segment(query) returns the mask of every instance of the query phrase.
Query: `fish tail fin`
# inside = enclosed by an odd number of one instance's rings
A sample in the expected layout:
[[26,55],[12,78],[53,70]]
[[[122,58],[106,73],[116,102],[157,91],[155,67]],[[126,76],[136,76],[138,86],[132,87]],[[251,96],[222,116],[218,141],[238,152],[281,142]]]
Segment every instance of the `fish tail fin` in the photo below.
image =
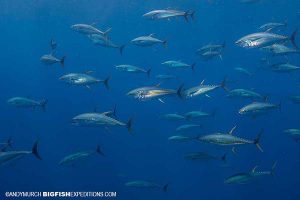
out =
[[192,71],[195,72],[195,67],[197,63],[195,61],[191,66]]
[[255,144],[259,151],[263,152],[263,150],[260,143],[261,135],[262,135],[264,131],[262,128],[259,134],[258,134],[256,138],[255,138],[253,143]]
[[127,121],[126,125],[128,132],[131,133],[132,131],[132,125],[133,119],[131,118]]
[[147,77],[150,78],[150,76],[152,69],[150,69],[152,68],[148,69],[146,73],[147,73]]
[[112,115],[115,117],[117,117],[117,106],[116,103],[112,111]]
[[110,89],[109,82],[109,81],[111,77],[109,75],[103,82],[105,87],[107,88],[105,89]]
[[279,111],[282,112],[282,102],[280,101],[278,105]]
[[226,76],[220,84],[221,88],[222,88],[226,91],[230,91],[229,90],[227,87],[227,80],[228,82],[227,78]]
[[96,149],[96,153],[100,155],[105,156],[105,155],[102,151],[99,145],[97,145]]
[[226,46],[226,41],[224,41],[222,45],[222,48],[225,48]]
[[37,159],[42,160],[41,156],[39,155],[38,148],[38,141],[36,141],[33,146],[32,149],[32,153]]
[[46,111],[46,106],[48,102],[48,101],[46,98],[44,101],[43,99],[40,103],[40,105],[43,111]]
[[12,137],[9,137],[7,140],[7,146],[11,148],[12,148]]
[[181,84],[177,90],[177,92],[176,92],[179,98],[183,99],[184,97],[183,90],[184,84]]
[[271,170],[270,171],[270,175],[273,176],[274,176],[275,173],[274,172],[277,165],[277,161],[275,161],[272,166]]
[[184,16],[185,21],[188,22],[189,22],[188,15],[189,15],[189,11],[186,11],[183,16]]
[[191,11],[190,13],[189,11],[189,14],[192,20],[196,19],[195,18],[195,11]]
[[122,45],[119,47],[119,51],[121,55],[123,55],[123,51],[125,47],[125,45]]
[[60,63],[62,67],[64,67],[65,61],[66,56],[64,56],[60,59]]
[[164,47],[167,48],[168,47],[168,43],[167,40],[165,40],[162,42]]
[[227,153],[225,153],[221,158],[221,159],[225,164],[227,161]]
[[164,192],[167,192],[168,190],[169,184],[165,184],[165,186],[164,184],[162,188]]
[[298,45],[296,43],[296,38],[298,30],[296,29],[292,34],[290,38],[291,41],[293,45],[296,49],[298,49]]

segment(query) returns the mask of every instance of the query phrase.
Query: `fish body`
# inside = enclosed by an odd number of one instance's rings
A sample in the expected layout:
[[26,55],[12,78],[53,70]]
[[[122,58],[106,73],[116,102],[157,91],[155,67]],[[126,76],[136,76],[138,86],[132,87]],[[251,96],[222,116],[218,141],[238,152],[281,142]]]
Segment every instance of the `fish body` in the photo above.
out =
[[175,69],[178,68],[192,68],[192,70],[194,70],[195,64],[195,63],[191,65],[187,64],[183,62],[179,61],[170,60],[170,61],[163,62],[162,65],[166,65],[167,67]]
[[147,13],[143,15],[143,17],[154,20],[163,19],[168,19],[168,20],[172,18],[183,17],[188,21],[188,16],[190,16],[193,20],[194,14],[194,12],[184,11],[174,10],[168,9],[166,10],[154,10]]
[[79,33],[86,35],[97,34],[99,35],[106,36],[111,29],[108,29],[108,30],[104,32],[98,29],[91,25],[85,24],[75,24],[71,26],[71,29]]
[[31,151],[8,151],[0,152],[0,165],[3,165],[11,162],[22,158],[26,156],[27,155],[33,154],[37,159],[41,160],[41,158],[38,152],[38,144],[39,143],[35,142]]
[[33,108],[40,107],[44,109],[48,101],[46,100],[37,101],[29,98],[23,97],[14,97],[7,100],[7,102],[8,104],[15,107],[26,108]]
[[244,48],[260,48],[268,46],[279,43],[283,43],[287,41],[291,41],[292,42],[294,46],[298,46],[295,43],[295,39],[297,32],[296,30],[292,35],[291,37],[281,35],[267,32],[263,32],[255,33],[247,35],[236,41],[236,45],[237,45]]
[[194,153],[189,153],[184,156],[184,157],[186,160],[199,161],[205,161],[218,160],[222,160],[222,161],[226,162],[226,154],[225,154],[221,157],[216,156],[209,154],[205,152],[192,152]]
[[162,190],[166,192],[168,187],[168,184],[164,185],[163,186],[153,182],[141,180],[137,180],[139,181],[132,181],[125,183],[125,186],[129,187],[140,188],[146,188],[159,189],[164,189]]
[[292,54],[300,54],[300,51],[299,50],[295,48],[291,48],[286,46],[282,44],[275,44],[265,47],[261,48],[264,50],[268,50],[267,51],[272,53],[273,55],[286,56]]
[[300,96],[290,96],[289,99],[290,100],[294,103],[296,104],[300,104]]
[[239,97],[252,99],[256,99],[260,100],[266,98],[261,95],[257,93],[250,90],[242,89],[236,89],[229,91],[229,92],[227,96],[228,97]]
[[101,151],[99,146],[98,145],[96,151],[82,151],[71,154],[64,157],[59,163],[59,165],[64,165],[68,164],[73,163],[76,161],[81,160],[90,156],[97,153],[98,154],[100,154],[104,156],[104,155]]
[[298,71],[300,70],[300,67],[298,66],[293,65],[289,63],[278,63],[280,64],[275,64],[268,67],[272,70],[272,71],[280,73],[289,73],[293,72]]
[[198,56],[199,54],[201,58],[206,61],[206,60],[210,60],[215,58],[218,57],[222,60],[222,53],[219,51],[209,51],[202,53],[198,53]]
[[276,109],[281,109],[281,104],[278,105],[265,102],[254,102],[252,103],[247,105],[243,107],[239,110],[239,114],[244,115],[250,115],[255,116],[261,114],[267,113],[269,111]]
[[94,77],[90,75],[82,73],[69,73],[71,74],[67,74],[59,78],[62,81],[66,83],[71,85],[84,86],[88,87],[91,85],[93,85],[99,83],[103,83],[107,89],[109,87],[108,84],[109,78],[107,78],[104,80],[97,79]]
[[170,113],[172,114],[166,114],[162,116],[163,119],[172,120],[172,121],[185,120],[185,117],[179,114],[175,113]]
[[284,130],[284,134],[285,133],[295,140],[295,141],[299,141],[300,139],[300,129],[286,129],[288,130]]
[[57,58],[52,54],[47,54],[45,55],[44,55],[40,58],[41,62],[45,64],[46,65],[52,65],[56,63],[60,63],[62,67],[64,66],[65,58],[65,57],[64,55],[61,59]]
[[182,125],[177,128],[176,129],[177,132],[181,132],[186,131],[193,128],[201,127],[201,125],[197,124],[185,124],[183,125]]
[[254,141],[249,140],[238,137],[225,133],[215,133],[208,135],[199,137],[198,140],[202,142],[209,143],[217,145],[239,145],[250,144],[254,144]]
[[169,141],[181,142],[185,142],[193,140],[193,138],[187,136],[179,135],[175,135],[168,138]]
[[177,94],[177,91],[172,89],[168,89],[160,88],[156,86],[152,87],[143,87],[135,89],[132,90],[127,93],[128,96],[132,96],[136,99],[143,101],[144,100],[150,100],[148,99],[158,98],[171,95]]
[[253,170],[249,172],[244,172],[235,174],[227,178],[224,182],[226,184],[246,184],[257,178],[265,176],[272,176],[274,175],[274,171],[277,164],[275,161],[270,171],[258,171],[256,170],[257,166],[253,168]]
[[287,27],[287,23],[269,22],[271,23],[267,23],[259,27],[260,30],[263,31],[267,31],[267,32],[271,31],[275,29],[280,29],[286,27]]
[[145,47],[152,46],[157,44],[161,44],[166,45],[167,41],[163,41],[154,37],[154,34],[149,34],[151,35],[138,37],[132,40],[131,43],[137,46],[141,46]]
[[180,92],[181,96],[185,98],[190,98],[201,95],[207,95],[207,93],[209,93],[219,88],[222,88],[226,90],[226,85],[225,81],[227,80],[225,80],[219,85],[204,85],[204,80],[200,85],[184,90]]
[[142,73],[147,74],[148,78],[150,76],[151,70],[152,69],[146,70],[142,68],[131,65],[123,64],[125,65],[117,65],[116,68],[117,70],[122,71],[128,72],[131,73]]
[[126,123],[120,121],[113,118],[107,114],[107,112],[103,113],[86,113],[75,116],[72,120],[72,125],[78,126],[91,127],[99,127],[118,126],[125,126],[130,132],[131,126],[131,120],[130,120]]
[[213,114],[200,111],[190,111],[192,112],[188,112],[183,115],[187,118],[185,119],[187,119],[191,120],[199,118],[204,118],[208,117],[213,116]]
[[173,75],[165,74],[159,74],[155,76],[156,79],[163,80],[167,80],[176,79],[177,77]]
[[123,54],[123,50],[125,46],[126,45],[117,45],[111,40],[106,37],[107,36],[96,34],[91,34],[87,36],[89,37],[88,38],[94,43],[92,44],[98,45],[104,47],[110,48],[117,49],[119,50],[120,54]]
[[244,74],[248,76],[254,75],[246,69],[241,67],[237,67],[235,68],[234,69],[234,70],[242,74]]
[[221,52],[225,47],[225,43],[221,44],[210,44],[203,46],[197,50],[197,52],[198,54],[202,54],[206,52]]

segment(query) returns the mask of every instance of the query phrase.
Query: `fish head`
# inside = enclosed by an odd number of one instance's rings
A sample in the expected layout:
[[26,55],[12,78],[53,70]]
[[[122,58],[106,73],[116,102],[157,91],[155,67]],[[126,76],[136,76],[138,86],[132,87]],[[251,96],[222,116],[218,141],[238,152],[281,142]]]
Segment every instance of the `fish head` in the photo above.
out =
[[242,108],[237,112],[242,115],[247,113],[247,109],[246,108]]
[[70,27],[71,29],[76,31],[80,30],[80,25],[76,24],[74,25],[73,25]]

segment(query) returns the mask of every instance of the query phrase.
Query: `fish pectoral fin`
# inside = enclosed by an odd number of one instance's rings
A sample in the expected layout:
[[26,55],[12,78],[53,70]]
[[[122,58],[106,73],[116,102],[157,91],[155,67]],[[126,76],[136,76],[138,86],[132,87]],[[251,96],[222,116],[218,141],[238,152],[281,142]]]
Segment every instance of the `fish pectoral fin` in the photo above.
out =
[[158,100],[162,103],[166,103],[160,98]]
[[208,98],[213,98],[207,94],[204,95]]
[[86,88],[90,90],[91,90],[90,86],[86,85]]
[[238,155],[236,149],[236,147],[232,147],[232,149],[231,149],[233,153],[233,154],[237,156]]

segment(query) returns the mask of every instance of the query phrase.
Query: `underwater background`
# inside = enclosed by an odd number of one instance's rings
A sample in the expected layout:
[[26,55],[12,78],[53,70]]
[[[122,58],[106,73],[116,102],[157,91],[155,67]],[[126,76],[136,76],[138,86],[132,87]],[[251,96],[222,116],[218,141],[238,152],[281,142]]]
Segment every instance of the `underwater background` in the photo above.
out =
[[[278,74],[259,69],[264,52],[243,49],[233,44],[236,40],[249,33],[255,32],[259,26],[270,21],[288,22],[288,27],[280,33],[288,35],[300,26],[300,1],[292,0],[262,0],[258,3],[243,4],[236,0],[221,0],[214,2],[195,0],[25,0],[0,0],[1,83],[0,88],[0,139],[4,141],[11,136],[13,140],[13,149],[30,150],[35,140],[39,139],[39,150],[43,160],[39,161],[33,156],[28,156],[13,163],[1,166],[0,196],[7,191],[117,191],[117,199],[234,199],[295,199],[299,198],[300,172],[299,144],[283,133],[284,129],[300,127],[299,106],[288,101],[288,96],[299,94],[299,74]],[[276,110],[255,119],[238,115],[238,109],[251,101],[226,98],[226,91],[218,90],[211,94],[211,98],[201,97],[185,100],[174,97],[165,98],[163,103],[156,100],[146,101],[138,101],[125,95],[129,90],[144,86],[154,86],[162,81],[155,79],[155,74],[174,74],[179,78],[162,82],[160,87],[177,89],[181,84],[190,87],[199,84],[204,78],[206,83],[216,84],[228,77],[228,88],[253,88],[257,92],[269,95],[269,101],[276,103],[282,102],[282,112]],[[253,145],[238,148],[238,155],[232,154],[231,148],[214,146],[198,142],[174,143],[168,141],[168,137],[175,135],[175,129],[183,122],[172,122],[161,119],[160,116],[167,113],[184,113],[193,110],[216,111],[216,116],[200,122],[202,127],[191,130],[186,135],[195,136],[216,132],[227,132],[236,125],[235,135],[251,139],[255,138],[261,129],[265,129],[261,141],[264,153],[259,152]],[[133,116],[133,131],[131,135],[124,127],[113,127],[108,131],[103,128],[79,127],[71,126],[71,119],[78,114],[97,110],[102,112],[112,109],[116,104],[118,119],[126,121]],[[102,30],[113,28],[109,35],[116,43],[126,45],[122,56],[117,50],[93,45],[88,39],[72,30],[70,26],[77,23],[93,24]],[[92,86],[90,90],[84,87],[75,87],[66,85],[59,80],[62,75],[73,72],[82,72],[93,69],[95,77],[104,78],[111,75],[110,89],[106,90],[102,84]],[[264,177],[248,184],[236,185],[225,185],[224,180],[234,173],[251,171],[254,166],[259,166],[259,170],[269,170],[274,161],[278,161],[274,177]],[[152,10],[168,8],[195,11],[195,19],[188,22],[182,19],[155,21],[144,19],[142,15]],[[17,109],[7,105],[7,100],[15,96],[24,96],[36,99],[48,99],[45,113],[40,109]],[[92,156],[71,166],[59,166],[58,162],[65,156],[76,151],[95,149],[98,144],[106,156]],[[196,50],[205,44],[227,42],[222,58],[203,62],[196,54]],[[226,166],[217,161],[209,162],[193,162],[183,159],[184,154],[192,151],[205,151],[220,156],[227,152],[228,158]],[[167,47],[157,46],[146,48],[133,46],[130,42],[135,37],[152,34],[168,41]],[[56,53],[58,57],[66,56],[65,68],[58,65],[46,66],[40,62],[40,56],[52,52],[49,43],[52,38],[58,43]],[[167,192],[157,189],[143,189],[126,187],[125,183],[133,180],[148,180],[163,184],[169,183],[169,188]],[[142,74],[128,74],[117,71],[114,65],[130,64],[152,69],[150,78]],[[188,63],[196,62],[195,72],[189,69],[177,70],[168,69],[160,63],[171,59],[184,61]],[[233,69],[239,66],[243,66],[254,72],[254,76],[249,77],[238,74]],[[296,65],[300,65],[299,54],[288,58]]]

